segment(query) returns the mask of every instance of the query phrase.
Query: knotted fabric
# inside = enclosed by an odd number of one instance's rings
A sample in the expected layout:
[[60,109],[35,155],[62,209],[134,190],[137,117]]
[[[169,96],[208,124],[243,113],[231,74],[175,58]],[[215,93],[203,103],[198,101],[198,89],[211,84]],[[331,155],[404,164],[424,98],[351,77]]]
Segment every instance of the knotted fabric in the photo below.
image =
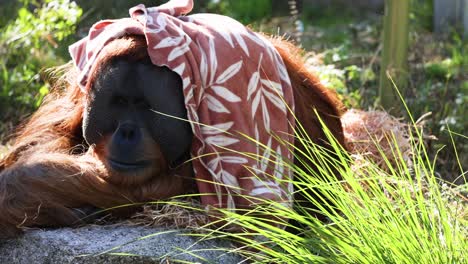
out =
[[148,8],[141,4],[130,9],[130,18],[101,21],[93,25],[87,37],[70,46],[69,50],[75,65],[80,71],[78,81],[83,92],[87,94],[87,80],[91,69],[103,47],[114,39],[129,35],[145,35],[150,59],[154,65],[166,66],[181,76],[187,113],[194,134],[191,152],[194,172],[203,205],[209,207],[234,209],[251,207],[265,199],[290,204],[292,195],[291,172],[288,166],[283,166],[285,160],[292,161],[291,145],[293,141],[294,118],[292,113],[294,108],[292,90],[287,71],[282,59],[270,42],[263,36],[253,32],[238,22],[228,17],[214,14],[200,14],[185,16],[193,8],[193,0],[174,0],[160,6]]

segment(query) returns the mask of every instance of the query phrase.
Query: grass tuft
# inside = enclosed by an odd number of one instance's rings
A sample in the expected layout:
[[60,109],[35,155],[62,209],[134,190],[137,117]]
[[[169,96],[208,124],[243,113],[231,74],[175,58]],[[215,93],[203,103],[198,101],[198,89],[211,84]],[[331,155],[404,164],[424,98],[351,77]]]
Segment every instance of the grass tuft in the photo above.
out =
[[[303,192],[303,196],[327,218],[326,222],[319,221],[310,209],[298,205],[294,210],[284,205],[269,201],[251,211],[245,212],[235,212],[223,211],[226,221],[240,226],[246,232],[234,234],[216,229],[209,235],[227,237],[237,240],[244,246],[238,250],[252,261],[261,263],[466,263],[468,242],[466,198],[458,191],[466,188],[453,189],[446,186],[442,188],[436,173],[435,162],[429,159],[422,135],[417,128],[408,127],[410,157],[401,151],[397,138],[393,133],[384,138],[389,149],[383,150],[379,141],[372,142],[380,155],[378,164],[364,155],[348,154],[334,139],[329,131],[324,128],[331,142],[332,152],[312,143],[309,139],[297,135],[298,139],[307,146],[307,160],[299,160],[304,164],[316,164],[319,169],[315,171],[300,168],[288,163],[283,166],[291,166],[295,173],[294,183],[296,192]],[[277,225],[291,225],[283,221],[286,217],[302,224],[304,228],[291,226],[292,234]],[[335,171],[339,172],[341,179],[335,177]],[[267,220],[259,215],[271,216]]]

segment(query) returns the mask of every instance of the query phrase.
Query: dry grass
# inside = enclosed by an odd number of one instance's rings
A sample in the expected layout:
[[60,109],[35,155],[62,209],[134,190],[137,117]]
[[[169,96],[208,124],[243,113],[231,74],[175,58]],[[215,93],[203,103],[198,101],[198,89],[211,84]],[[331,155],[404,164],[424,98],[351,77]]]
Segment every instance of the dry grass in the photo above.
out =
[[[382,168],[386,165],[382,157],[395,158],[395,143],[398,145],[399,151],[407,165],[411,165],[411,150],[409,130],[408,124],[402,122],[396,118],[383,111],[366,111],[351,109],[344,114],[341,120],[343,125],[345,140],[348,149],[352,154],[364,156],[375,164]],[[394,165],[399,161],[391,160],[391,164]]]
[[197,229],[210,223],[210,220],[208,216],[202,208],[198,199],[186,197],[186,198],[171,199],[163,203],[158,203],[145,205],[141,211],[133,215],[129,220],[125,221],[125,224],[134,225],[139,225],[155,227],[159,227],[183,229]]

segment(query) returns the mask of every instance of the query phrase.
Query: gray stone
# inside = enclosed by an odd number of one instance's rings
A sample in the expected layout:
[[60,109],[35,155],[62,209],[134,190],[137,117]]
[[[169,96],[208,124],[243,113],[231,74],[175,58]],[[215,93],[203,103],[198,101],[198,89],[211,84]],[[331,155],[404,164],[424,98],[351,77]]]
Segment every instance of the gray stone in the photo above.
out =
[[234,247],[229,241],[217,239],[203,240],[195,236],[190,236],[190,231],[174,230],[136,226],[109,225],[107,226],[87,226],[75,229],[69,228],[50,230],[32,230],[15,239],[0,241],[0,263],[23,263],[27,264],[34,263],[135,263],[171,263],[182,261],[193,263],[239,263],[243,259],[238,255],[226,252]]

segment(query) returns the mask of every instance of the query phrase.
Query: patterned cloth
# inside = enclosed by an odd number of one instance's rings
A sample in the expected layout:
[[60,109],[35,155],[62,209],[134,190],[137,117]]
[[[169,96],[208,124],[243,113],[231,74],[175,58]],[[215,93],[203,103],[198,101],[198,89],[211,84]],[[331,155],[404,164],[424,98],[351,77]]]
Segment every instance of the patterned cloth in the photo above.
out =
[[85,94],[88,75],[91,68],[103,47],[112,40],[127,35],[145,35],[147,42],[149,55],[154,65],[166,66],[181,76],[186,105],[194,136],[191,152],[195,176],[201,197],[202,203],[208,207],[235,209],[249,207],[259,203],[264,199],[276,201],[290,205],[293,184],[288,183],[292,176],[289,168],[282,165],[283,160],[292,160],[292,154],[287,145],[293,143],[294,110],[292,89],[286,68],[280,56],[270,42],[261,35],[253,32],[238,22],[228,17],[212,14],[200,14],[185,16],[193,7],[193,0],[173,0],[161,6],[148,8],[141,4],[130,9],[130,18],[101,21],[93,25],[87,37],[70,46],[69,50],[75,65],[80,69],[79,84]]

